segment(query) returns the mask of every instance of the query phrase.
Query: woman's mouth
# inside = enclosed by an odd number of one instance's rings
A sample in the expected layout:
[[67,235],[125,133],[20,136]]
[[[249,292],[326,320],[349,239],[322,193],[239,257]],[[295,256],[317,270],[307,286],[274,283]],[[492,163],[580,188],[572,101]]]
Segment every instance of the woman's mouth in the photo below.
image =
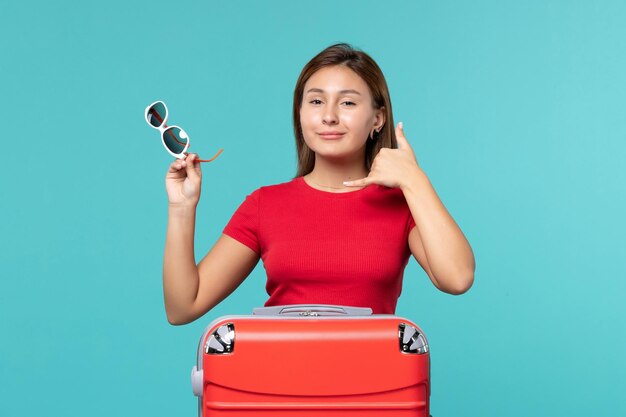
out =
[[323,139],[326,139],[330,140],[334,139],[338,139],[345,135],[345,133],[332,131],[330,132],[321,132],[317,134]]

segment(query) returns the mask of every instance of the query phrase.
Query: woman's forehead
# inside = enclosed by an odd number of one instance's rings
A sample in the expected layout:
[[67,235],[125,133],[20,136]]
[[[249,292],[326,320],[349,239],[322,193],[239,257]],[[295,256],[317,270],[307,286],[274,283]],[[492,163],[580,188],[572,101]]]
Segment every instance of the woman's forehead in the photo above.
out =
[[333,66],[329,67],[325,67],[315,72],[307,81],[304,88],[304,94],[311,93],[346,94],[361,95],[369,95],[369,88],[363,79],[351,69],[344,66]]

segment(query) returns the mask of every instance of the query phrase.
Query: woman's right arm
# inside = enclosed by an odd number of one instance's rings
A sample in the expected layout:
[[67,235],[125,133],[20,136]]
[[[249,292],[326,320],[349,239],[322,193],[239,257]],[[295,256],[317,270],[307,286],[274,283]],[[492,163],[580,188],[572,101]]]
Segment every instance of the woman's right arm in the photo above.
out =
[[233,292],[251,272],[259,261],[259,255],[245,245],[226,235],[222,235],[201,262],[196,266],[194,252],[194,239],[196,208],[200,196],[201,176],[200,164],[192,162],[198,158],[193,154],[182,161],[178,160],[171,164],[166,177],[166,186],[169,201],[168,220],[163,269],[163,280],[165,307],[168,321],[175,325],[186,324],[203,315]]

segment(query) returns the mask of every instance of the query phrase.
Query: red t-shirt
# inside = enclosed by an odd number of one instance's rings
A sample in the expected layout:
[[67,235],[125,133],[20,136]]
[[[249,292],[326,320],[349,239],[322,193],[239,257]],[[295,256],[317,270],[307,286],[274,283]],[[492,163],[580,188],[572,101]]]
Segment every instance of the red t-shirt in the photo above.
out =
[[334,193],[318,190],[307,184],[301,176],[288,182],[259,188],[247,196],[224,229],[224,233],[244,244],[260,255],[267,273],[266,289],[269,296],[265,306],[297,304],[331,304],[372,308],[374,314],[393,314],[401,292],[403,274],[411,253],[408,244],[408,234],[415,224],[401,189],[373,185],[354,191],[343,193]]

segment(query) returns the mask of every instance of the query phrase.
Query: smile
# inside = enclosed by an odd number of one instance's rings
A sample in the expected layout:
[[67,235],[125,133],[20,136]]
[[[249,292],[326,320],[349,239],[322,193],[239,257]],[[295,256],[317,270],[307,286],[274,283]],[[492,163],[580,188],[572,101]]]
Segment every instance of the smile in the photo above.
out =
[[326,139],[330,140],[334,139],[338,139],[344,136],[345,134],[346,133],[334,132],[323,132],[318,134],[322,139]]

